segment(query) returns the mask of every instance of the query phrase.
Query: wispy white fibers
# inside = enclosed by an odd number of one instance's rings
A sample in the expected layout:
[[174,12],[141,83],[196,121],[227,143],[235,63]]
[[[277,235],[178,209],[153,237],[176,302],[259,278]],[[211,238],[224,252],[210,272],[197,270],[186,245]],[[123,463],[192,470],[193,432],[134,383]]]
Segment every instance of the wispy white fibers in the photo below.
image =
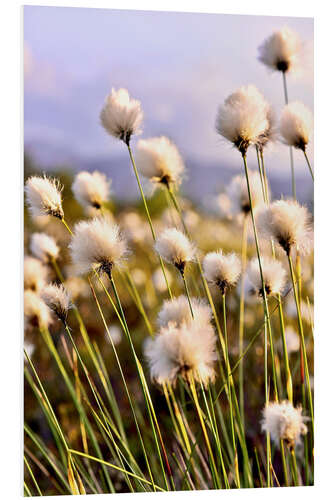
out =
[[28,178],[25,185],[25,189],[27,204],[32,216],[35,217],[45,215],[51,215],[61,219],[63,218],[64,214],[62,206],[62,197],[61,195],[62,187],[60,183],[57,179],[53,179],[46,177],[33,176]]
[[145,355],[149,364],[151,378],[160,384],[167,383],[175,384],[178,375],[186,378],[191,374],[197,382],[202,382],[205,386],[210,381],[214,381],[215,377],[214,364],[216,357],[216,338],[214,330],[210,322],[210,316],[204,308],[202,317],[197,311],[194,319],[187,314],[188,307],[186,302],[187,298],[183,297],[183,304],[178,303],[179,308],[183,309],[184,317],[181,321],[179,316],[177,322],[170,320],[166,325],[161,327],[157,336],[153,339],[148,339],[145,345]]
[[239,258],[235,253],[223,254],[222,250],[218,250],[220,251],[207,253],[203,260],[203,268],[204,274],[208,282],[218,287],[222,293],[225,293],[226,289],[231,287],[236,284],[241,272],[241,263]]
[[[238,215],[239,213],[248,214],[250,211],[250,205],[246,177],[243,175],[236,175],[227,187],[226,193],[230,202],[229,210],[232,215]],[[254,213],[265,205],[261,180],[258,172],[249,170],[248,174],[251,190],[252,205]]]
[[51,313],[49,308],[39,295],[35,292],[31,290],[26,290],[24,293],[24,325],[25,329],[31,327],[36,326],[40,328],[48,328],[52,320]]
[[224,104],[219,107],[216,120],[216,129],[219,134],[232,143],[244,155],[250,145],[258,143],[260,137],[264,135],[269,126],[269,123],[267,118],[268,104],[262,95],[254,85],[241,86],[237,91],[232,94],[225,100]]
[[49,274],[48,269],[40,260],[30,256],[24,256],[24,289],[39,292],[46,284],[47,279]]
[[277,446],[280,442],[280,440],[284,440],[289,447],[293,448],[299,443],[301,435],[305,435],[307,432],[307,428],[304,422],[308,419],[302,415],[302,407],[294,408],[291,402],[287,401],[283,401],[282,403],[274,402],[269,403],[263,410],[262,430],[268,432]]
[[284,26],[281,30],[274,32],[269,38],[268,37],[258,49],[259,55],[258,59],[269,68],[273,70],[285,72],[293,72],[298,71],[300,64],[300,58],[302,51],[302,44],[298,34],[289,28]]
[[195,255],[195,247],[189,240],[185,234],[175,228],[170,228],[163,231],[158,237],[155,244],[155,248],[157,252],[165,261],[174,265],[181,271],[183,271],[186,263],[193,260]]
[[[179,327],[183,323],[192,324],[193,320],[190,310],[188,306],[187,297],[182,295],[176,298],[168,300],[164,300],[163,305],[158,315],[157,324],[158,322],[159,327],[165,327],[172,323]],[[192,308],[197,322],[202,321],[204,325],[210,322],[212,313],[210,308],[206,302],[200,299],[195,298],[191,298]]]
[[90,173],[86,171],[82,171],[77,174],[72,185],[72,190],[75,197],[79,204],[86,208],[92,207],[98,209],[99,209],[109,200],[111,180],[108,180],[104,174],[97,171]]
[[285,143],[298,149],[305,150],[313,131],[313,116],[311,111],[302,103],[298,101],[295,101],[285,106],[283,109],[280,122],[280,133]]
[[117,264],[125,257],[127,250],[126,242],[121,235],[119,226],[111,222],[106,216],[86,221],[82,221],[76,224],[74,228],[72,240],[69,246],[70,248],[72,259],[78,274],[84,274],[94,269],[100,273],[105,272],[110,278],[113,266]]
[[47,264],[51,259],[57,259],[59,254],[59,248],[54,238],[45,233],[33,233],[31,236],[30,247],[31,253],[38,259]]
[[140,101],[131,98],[127,90],[122,88],[118,90],[112,89],[111,93],[106,98],[105,103],[100,115],[101,124],[110,135],[123,141],[128,144],[133,134],[138,134],[141,132],[140,127],[143,120],[143,114]]
[[[266,296],[274,295],[282,292],[286,282],[286,271],[280,261],[267,257],[261,257],[261,263],[263,278],[265,285]],[[250,261],[248,269],[248,275],[251,282],[258,295],[263,296],[263,291],[262,282],[258,259],[255,257]]]
[[285,251],[289,255],[294,246],[301,254],[305,254],[310,250],[312,241],[312,234],[310,220],[310,214],[305,206],[301,206],[298,202],[291,200],[279,200],[274,202],[260,212],[257,218],[259,230],[265,238],[273,238]]
[[277,128],[276,117],[275,113],[273,109],[270,105],[267,105],[267,111],[266,116],[268,125],[263,134],[260,135],[257,142],[258,147],[261,151],[265,148],[271,143],[275,142],[277,138]]
[[179,185],[181,182],[184,169],[184,163],[176,145],[169,139],[166,137],[162,136],[138,141],[136,160],[137,167],[144,177],[148,178],[151,182],[164,184],[168,186],[173,183]]
[[65,323],[67,318],[68,311],[71,306],[71,302],[69,294],[65,288],[63,284],[50,284],[41,292],[41,296],[47,305],[55,314],[59,319]]

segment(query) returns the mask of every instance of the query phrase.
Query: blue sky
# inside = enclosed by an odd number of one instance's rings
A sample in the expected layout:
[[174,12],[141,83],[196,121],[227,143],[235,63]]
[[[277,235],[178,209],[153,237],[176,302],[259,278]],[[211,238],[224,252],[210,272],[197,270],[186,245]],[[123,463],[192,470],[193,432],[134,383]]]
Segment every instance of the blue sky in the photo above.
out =
[[[257,46],[275,30],[286,25],[298,32],[305,43],[307,55],[302,78],[288,81],[290,100],[299,99],[313,110],[313,69],[312,64],[313,20],[308,18],[298,18],[132,11],[28,6],[24,8],[25,74],[25,110],[24,117],[26,146],[45,165],[64,161],[79,165],[80,159],[115,158],[123,153],[123,146],[107,136],[99,124],[99,113],[106,94],[114,87],[127,87],[133,96],[141,100],[145,115],[143,138],[162,133],[172,138],[180,148],[186,160],[194,158],[204,166],[214,164],[239,165],[239,155],[220,140],[213,127],[217,108],[227,95],[242,84],[254,83],[279,113],[283,104],[282,82],[281,74],[271,74],[257,59]],[[277,145],[269,158],[271,168],[285,176],[289,174],[289,156],[286,146]],[[296,153],[296,169],[307,174],[302,156]],[[312,146],[309,151],[312,159]]]

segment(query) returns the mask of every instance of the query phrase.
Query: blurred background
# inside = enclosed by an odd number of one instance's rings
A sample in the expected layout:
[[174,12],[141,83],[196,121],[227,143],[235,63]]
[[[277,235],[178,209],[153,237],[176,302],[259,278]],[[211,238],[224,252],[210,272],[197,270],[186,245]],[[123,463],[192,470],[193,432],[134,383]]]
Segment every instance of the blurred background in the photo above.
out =
[[[188,174],[182,191],[194,201],[204,203],[242,169],[240,156],[216,134],[214,125],[217,108],[227,95],[241,85],[254,83],[273,106],[278,117],[284,103],[281,74],[272,73],[257,60],[258,47],[274,30],[286,25],[298,32],[304,43],[304,57],[301,75],[297,78],[288,77],[289,100],[301,100],[313,111],[313,19],[278,17],[93,9],[26,6],[24,10],[24,127],[25,153],[39,170],[60,169],[98,169],[112,177],[114,195],[123,200],[134,200],[137,196],[137,188],[123,144],[110,138],[99,124],[99,114],[106,95],[113,88],[127,87],[131,95],[141,101],[145,115],[142,137],[164,134],[174,140],[184,156]],[[291,195],[289,156],[288,147],[277,143],[272,151],[266,153],[266,163],[273,193],[277,197]],[[312,183],[301,151],[294,153],[297,178],[297,195],[300,200],[309,203],[312,198]],[[248,163],[253,169],[257,168],[255,153],[251,150]],[[313,156],[312,143],[309,147],[310,162]]]

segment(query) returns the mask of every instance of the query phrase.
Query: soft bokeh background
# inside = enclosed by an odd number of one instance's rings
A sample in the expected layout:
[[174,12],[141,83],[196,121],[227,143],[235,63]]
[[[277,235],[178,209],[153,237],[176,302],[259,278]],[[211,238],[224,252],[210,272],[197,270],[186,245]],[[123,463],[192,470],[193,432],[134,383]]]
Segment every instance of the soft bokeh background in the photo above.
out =
[[[257,48],[273,31],[287,25],[299,33],[304,42],[305,54],[302,76],[297,79],[288,78],[290,100],[299,99],[313,110],[313,20],[309,18],[296,18],[189,13],[159,12],[29,6],[24,8],[25,78],[24,124],[25,150],[42,169],[65,167],[73,169],[100,169],[112,176],[114,195],[124,200],[137,197],[137,189],[123,145],[107,136],[99,123],[99,113],[106,94],[114,87],[127,87],[133,96],[141,100],[145,114],[143,137],[165,133],[174,140],[184,155],[188,171],[188,177],[183,189],[187,195],[199,201],[206,200],[241,170],[240,156],[220,139],[213,128],[217,108],[227,95],[242,84],[255,83],[279,114],[284,103],[281,74],[273,74],[257,60]],[[288,148],[278,143],[268,155],[266,161],[274,195],[291,194]],[[301,152],[295,152],[298,198],[306,202],[312,199],[312,182]],[[256,169],[256,156],[250,152],[249,165]],[[312,161],[312,144],[308,150]]]

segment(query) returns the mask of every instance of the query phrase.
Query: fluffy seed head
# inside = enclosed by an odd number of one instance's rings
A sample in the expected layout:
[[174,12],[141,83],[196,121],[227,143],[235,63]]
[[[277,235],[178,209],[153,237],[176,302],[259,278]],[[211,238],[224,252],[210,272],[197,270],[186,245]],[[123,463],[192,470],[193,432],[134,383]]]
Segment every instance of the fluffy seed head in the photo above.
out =
[[50,310],[40,296],[35,292],[31,290],[26,290],[24,293],[24,325],[25,329],[33,326],[37,326],[39,328],[48,328],[52,320]]
[[220,251],[208,253],[204,258],[203,265],[204,274],[208,282],[209,282],[217,286],[223,294],[225,293],[227,288],[235,285],[236,284],[241,272],[241,263],[236,253],[224,254]]
[[272,238],[286,251],[287,255],[289,255],[293,247],[296,247],[301,254],[305,254],[309,251],[311,242],[310,214],[305,206],[301,206],[298,202],[291,200],[279,200],[274,202],[268,207],[262,210],[258,215],[257,219],[259,231],[262,233],[263,237]]
[[169,139],[166,137],[162,136],[138,141],[136,160],[137,166],[144,177],[148,178],[152,182],[164,184],[168,186],[172,183],[180,184],[182,175],[185,167],[181,156],[175,144]]
[[162,326],[157,336],[153,339],[148,339],[145,345],[145,355],[149,364],[151,377],[155,381],[160,384],[168,382],[172,384],[176,383],[178,374],[186,379],[193,376],[196,381],[200,381],[205,385],[210,381],[214,381],[215,377],[214,364],[216,357],[216,339],[214,330],[209,320],[195,317],[194,319],[190,318],[177,323],[170,320],[166,326]]
[[31,253],[38,259],[46,263],[53,259],[57,259],[59,252],[59,248],[54,238],[50,236],[45,233],[33,233],[31,237],[30,246]]
[[105,272],[110,278],[113,266],[119,263],[122,258],[124,258],[127,251],[126,243],[120,234],[119,226],[113,223],[106,217],[97,217],[88,221],[82,221],[76,224],[74,228],[72,240],[69,246],[70,248],[72,259],[78,274],[84,274],[94,269],[100,273]]
[[313,117],[311,112],[303,103],[296,101],[285,106],[282,112],[280,124],[280,132],[285,143],[298,149],[305,150],[313,130]]
[[[246,177],[243,175],[236,175],[231,181],[227,189],[227,195],[230,202],[230,211],[232,215],[238,215],[240,212],[246,215],[250,212],[250,207],[247,184]],[[251,191],[252,204],[254,212],[263,207],[265,203],[262,188],[260,176],[258,172],[249,170],[249,180]]]
[[302,415],[302,407],[294,408],[291,402],[287,401],[283,401],[282,403],[274,402],[269,403],[263,410],[262,430],[269,433],[276,445],[279,445],[280,439],[286,442],[289,448],[294,448],[296,444],[300,441],[300,436],[307,434],[307,428],[304,422],[308,419]]
[[86,171],[82,171],[76,175],[72,187],[73,193],[78,203],[87,208],[92,207],[98,209],[102,207],[103,203],[107,202],[109,198],[111,180],[108,180],[104,174],[97,171],[90,173]]
[[110,135],[125,142],[127,144],[129,144],[132,135],[140,133],[140,128],[143,118],[143,114],[140,101],[130,98],[128,91],[122,88],[118,90],[112,89],[111,93],[106,98],[105,103],[100,115],[101,124]]
[[42,291],[41,296],[47,305],[56,315],[63,323],[67,323],[66,322],[68,311],[71,306],[70,296],[63,285],[50,284]]
[[48,271],[47,266],[43,265],[41,261],[33,257],[29,256],[25,256],[24,261],[24,290],[31,290],[35,292],[39,292],[45,285],[48,277]]
[[296,33],[287,27],[283,27],[281,30],[277,31],[264,41],[262,45],[258,47],[259,55],[258,59],[269,68],[277,71],[288,72],[296,70],[299,64],[299,60],[302,49],[302,44],[297,33]]
[[252,85],[242,87],[228,97],[223,104],[219,108],[216,120],[216,128],[217,132],[230,142],[244,155],[250,145],[258,143],[260,136],[264,135],[269,126],[267,118],[268,104],[256,87]]
[[175,228],[170,228],[163,231],[159,236],[155,244],[155,249],[160,256],[166,261],[176,266],[179,271],[183,273],[186,263],[194,259],[195,250],[193,245],[186,236],[185,234]]
[[[286,282],[286,272],[280,261],[267,257],[261,257],[261,263],[266,295],[274,295],[282,292]],[[251,282],[258,295],[263,296],[263,290],[259,264],[257,256],[250,261],[248,271],[248,275]]]
[[44,215],[50,215],[62,219],[64,215],[62,204],[62,199],[61,195],[62,187],[58,180],[49,178],[44,175],[44,177],[34,176],[28,178],[25,185],[25,190],[28,207],[32,216],[34,217]]
[[[183,323],[188,325],[192,324],[193,320],[186,296],[182,295],[176,298],[164,301],[157,320],[159,327],[163,328],[168,326],[170,324],[175,324],[177,328]],[[204,301],[196,298],[191,298],[191,302],[194,316],[196,322],[201,322],[205,325],[210,323],[211,317],[211,309]]]

